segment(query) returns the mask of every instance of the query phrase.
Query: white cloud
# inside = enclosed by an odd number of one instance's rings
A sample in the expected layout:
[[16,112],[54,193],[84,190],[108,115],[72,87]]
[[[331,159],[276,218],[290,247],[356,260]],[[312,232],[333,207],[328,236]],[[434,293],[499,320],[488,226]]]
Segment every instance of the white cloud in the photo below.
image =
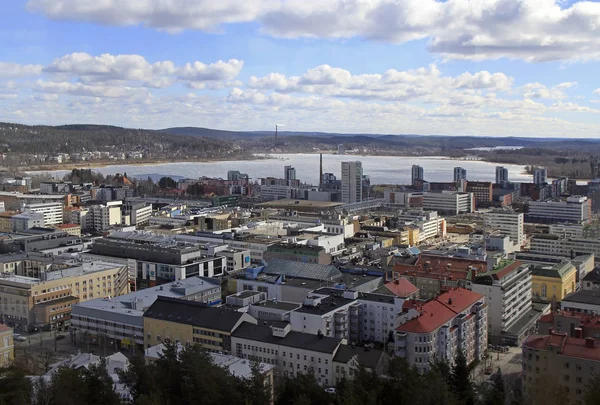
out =
[[547,87],[547,86],[537,82],[533,83],[529,83],[525,85],[520,88],[523,94],[523,97],[527,99],[538,99],[559,100],[568,98],[568,96],[564,90],[574,87],[576,84],[576,82],[569,82],[561,83],[556,86],[552,87]]
[[600,95],[600,88],[599,88],[595,90],[594,89],[593,93],[599,95]]
[[245,0],[196,0],[138,0],[134,1],[102,0],[28,0],[28,10],[42,13],[50,19],[81,21],[123,26],[142,24],[159,29],[176,32],[186,29],[213,31],[225,24],[256,21],[262,31],[274,36],[290,38],[360,38],[398,43],[427,38],[429,50],[446,58],[478,60],[485,59],[516,58],[534,62],[553,60],[600,60],[600,37],[597,30],[600,19],[600,3],[588,1],[576,1],[569,5],[553,0],[373,0]]
[[214,63],[209,64],[205,64],[201,62],[188,63],[177,70],[177,74],[181,79],[188,80],[192,82],[197,82],[229,80],[234,79],[240,72],[243,66],[243,61],[235,59],[231,59],[225,62],[220,60]]
[[120,86],[90,85],[81,83],[61,82],[50,82],[39,80],[34,85],[33,89],[37,91],[54,94],[67,94],[75,96],[101,97],[112,98],[126,98],[145,94],[146,91],[143,89]]
[[15,78],[32,76],[36,76],[40,74],[42,70],[42,65],[26,64],[25,65],[7,62],[0,62],[0,78]]

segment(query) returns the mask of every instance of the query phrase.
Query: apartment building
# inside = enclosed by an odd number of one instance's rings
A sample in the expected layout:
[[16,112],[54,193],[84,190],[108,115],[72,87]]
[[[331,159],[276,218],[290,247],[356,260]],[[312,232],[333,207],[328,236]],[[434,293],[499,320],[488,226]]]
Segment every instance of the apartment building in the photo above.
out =
[[522,345],[522,379],[523,393],[526,403],[529,398],[536,398],[548,402],[555,399],[551,397],[556,390],[550,390],[549,387],[562,390],[567,394],[569,404],[583,404],[586,386],[591,383],[600,368],[600,347],[594,338],[568,337],[566,333],[552,332],[548,335],[533,335],[528,337]]
[[574,223],[587,222],[591,217],[591,204],[586,197],[572,196],[563,201],[530,201],[528,204],[528,213],[525,219],[529,222],[552,223],[569,222]]
[[536,301],[549,302],[560,302],[566,296],[571,293],[576,291],[576,269],[570,261],[566,261],[552,265],[531,265],[532,275],[532,287],[533,297]]
[[416,185],[419,181],[423,181],[424,179],[424,168],[418,165],[412,165],[411,172],[411,185]]
[[435,358],[447,360],[452,364],[457,353],[461,351],[465,354],[468,363],[483,359],[488,344],[487,333],[487,306],[485,302],[485,297],[480,294],[457,287],[421,305],[416,303],[400,318],[400,326],[396,327],[395,338],[395,355],[404,358],[420,372],[426,372]]
[[363,198],[362,192],[363,186],[363,172],[362,163],[359,161],[354,161],[350,162],[341,162],[342,192],[342,203],[350,203],[361,202]]
[[81,229],[80,225],[71,223],[66,223],[64,224],[60,224],[55,226],[55,230],[56,229],[69,235],[76,236],[81,236]]
[[456,182],[466,181],[467,179],[467,170],[461,167],[455,167],[453,171],[453,180],[456,184]]
[[524,222],[524,214],[516,212],[512,210],[492,210],[494,211],[484,213],[484,229],[487,231],[499,231],[509,236],[511,241],[516,245],[520,247],[524,245],[525,241]]
[[576,337],[600,339],[600,316],[593,314],[588,314],[580,312],[575,312],[559,310],[548,313],[541,317],[538,323],[538,335],[549,335],[552,331],[557,332],[564,332],[570,337]]
[[493,200],[493,187],[491,182],[468,181],[467,184],[466,191],[474,194],[475,205],[477,208],[490,206]]
[[145,312],[143,317],[144,333],[144,346],[148,347],[157,345],[168,339],[175,343],[188,344],[197,344],[208,351],[232,353],[232,346],[231,335],[240,325],[247,323],[256,327],[257,320],[247,314],[223,308],[210,307],[205,303],[160,296],[154,302]]
[[486,302],[488,306],[488,339],[495,344],[506,344],[518,346],[526,336],[532,332],[541,314],[532,308],[532,274],[528,264],[524,264],[518,261],[508,260],[503,260],[496,266],[492,270],[477,274],[472,283],[471,290],[486,297]]
[[122,206],[122,211],[123,223],[131,225],[143,225],[148,223],[150,218],[152,215],[152,205],[144,202],[138,202],[129,200],[125,202]]
[[115,297],[99,298],[78,303],[72,306],[71,324],[81,333],[85,333],[93,339],[101,336],[113,340],[117,348],[128,349],[135,346],[144,348],[144,312],[160,297],[167,297],[205,303],[211,306],[221,304],[221,291],[219,279],[200,277],[193,277],[177,281]]
[[44,220],[44,226],[48,226],[47,227],[63,223],[63,208],[64,204],[61,202],[47,202],[49,203],[44,203],[28,204],[23,206],[23,211],[27,212],[43,214]]
[[415,225],[418,229],[418,240],[411,244],[415,245],[429,239],[436,237],[444,237],[446,234],[446,220],[435,211],[425,211],[410,210],[406,211],[398,212],[397,218],[398,222],[408,225]]
[[13,333],[13,329],[4,324],[0,323],[0,368],[9,367],[14,359],[14,348]]
[[17,211],[5,211],[0,213],[0,232],[3,233],[10,233],[14,231],[14,226],[12,222],[11,223],[11,218],[15,215],[19,214],[19,212]]
[[71,324],[71,315],[72,305],[96,298],[115,297],[129,292],[128,273],[128,267],[99,261],[81,263],[61,269],[46,271],[39,271],[35,277],[10,274],[5,274],[0,277],[0,286],[1,314],[7,325],[18,331],[27,331],[36,328],[52,329],[65,327]]
[[422,193],[422,209],[428,211],[436,211],[440,214],[451,215],[457,215],[463,213],[471,213],[475,211],[476,201],[474,193],[470,192],[463,192],[444,191],[440,192]]
[[544,167],[535,167],[533,171],[533,183],[537,185],[541,185],[546,183],[547,181],[547,169]]
[[122,225],[121,209],[122,201],[107,201],[107,202],[100,204],[95,203],[87,206],[88,214],[86,217],[86,225],[82,228],[87,229],[93,229],[97,231],[104,231],[114,226]]
[[582,290],[593,291],[600,291],[600,268],[596,267],[588,273],[582,278],[581,285]]
[[497,166],[496,168],[495,175],[495,183],[498,184],[504,185],[504,184],[508,183],[509,179],[508,173],[508,169],[505,168],[501,166]]
[[334,367],[334,358],[341,345],[347,343],[342,339],[293,331],[288,323],[280,322],[269,326],[246,323],[239,326],[232,334],[232,355],[246,359],[252,359],[278,366],[284,377],[292,378],[300,374],[312,374],[321,386],[331,386],[335,384]]

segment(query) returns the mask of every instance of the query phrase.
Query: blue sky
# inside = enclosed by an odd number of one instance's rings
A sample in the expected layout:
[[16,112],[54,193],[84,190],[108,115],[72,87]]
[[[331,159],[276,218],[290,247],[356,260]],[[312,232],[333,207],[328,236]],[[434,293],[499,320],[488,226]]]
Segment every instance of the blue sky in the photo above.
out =
[[287,130],[380,133],[400,133],[498,136],[597,137],[600,127],[600,68],[600,2],[533,0],[396,0],[221,0],[217,2],[210,0],[137,0],[124,5],[116,0],[15,0],[3,5],[0,26],[0,121],[40,124],[92,123],[139,127],[200,126],[223,129],[254,130],[271,128],[274,123],[284,123]]

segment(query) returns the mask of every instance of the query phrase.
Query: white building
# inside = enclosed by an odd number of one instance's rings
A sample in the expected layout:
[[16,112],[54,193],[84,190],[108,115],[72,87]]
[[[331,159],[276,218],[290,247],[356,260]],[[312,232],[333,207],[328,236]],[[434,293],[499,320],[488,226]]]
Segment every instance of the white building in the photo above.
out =
[[582,290],[580,291],[574,292],[564,297],[560,304],[561,306],[561,310],[567,311],[580,312],[590,314],[600,314],[600,294],[598,291],[588,290]]
[[533,180],[534,184],[538,185],[543,184],[547,182],[547,169],[544,167],[535,167],[533,173]]
[[140,225],[147,224],[149,220],[152,215],[152,205],[150,204],[128,202],[122,206],[122,213],[123,217],[127,219],[130,225]]
[[484,229],[488,232],[497,230],[509,236],[511,241],[518,246],[523,246],[525,242],[524,223],[524,214],[516,212],[512,210],[495,210],[490,212],[486,212],[484,215]]
[[24,205],[23,210],[24,212],[28,212],[37,213],[43,214],[44,218],[44,226],[48,227],[51,226],[63,223],[63,204],[58,202],[54,203],[41,203]]
[[456,167],[455,166],[453,174],[454,172],[453,178],[454,182],[458,182],[467,180],[467,170],[461,167]]
[[122,218],[121,217],[121,209],[122,201],[107,201],[106,203],[88,206],[89,211],[87,216],[86,227],[99,231],[104,231],[115,225],[121,225]]
[[441,214],[456,215],[463,213],[472,213],[475,209],[474,197],[473,193],[459,192],[444,191],[440,193],[439,192],[423,193],[422,196],[423,201],[422,209],[429,211],[436,211]]
[[297,190],[299,189],[284,185],[260,185],[260,191],[261,199],[267,201],[279,200],[284,199],[291,199],[296,198]]
[[530,201],[528,205],[528,216],[532,221],[549,222],[574,222],[576,223],[588,221],[590,219],[591,207],[590,201],[585,197],[574,196],[566,198],[566,201]]
[[406,224],[413,224],[419,228],[419,242],[422,242],[428,239],[438,236],[445,236],[446,233],[445,228],[445,218],[438,216],[437,211],[427,211],[409,210],[401,212],[397,215],[398,219]]
[[[517,261],[513,261],[502,266],[486,272],[478,274],[474,279],[471,286],[471,290],[485,296],[488,307],[488,335],[491,341],[497,344],[520,344],[523,338],[527,336],[528,332],[537,320],[530,316],[532,305],[532,275],[528,264],[523,264]],[[515,331],[514,325],[519,325],[519,330]]]
[[362,162],[358,161],[354,161],[350,162],[341,162],[342,184],[342,202],[349,203],[361,202],[363,198],[362,194],[363,174]]
[[261,362],[277,366],[282,373],[284,377],[294,377],[300,374],[312,373],[319,384],[323,386],[329,386],[334,385],[334,377],[333,360],[341,344],[346,344],[345,340],[330,337],[292,331],[290,325],[286,323],[278,323],[272,326],[256,325],[245,322],[234,331],[231,336],[232,355],[246,359],[255,359]]
[[563,238],[583,238],[584,231],[584,227],[582,223],[577,224],[571,223],[561,223],[557,224],[549,224],[549,234],[555,235],[559,236]]
[[596,257],[600,257],[600,239],[574,238],[562,238],[556,235],[536,234],[530,239],[530,251],[535,252],[552,255],[569,256],[573,254],[577,255],[584,254],[592,254]]

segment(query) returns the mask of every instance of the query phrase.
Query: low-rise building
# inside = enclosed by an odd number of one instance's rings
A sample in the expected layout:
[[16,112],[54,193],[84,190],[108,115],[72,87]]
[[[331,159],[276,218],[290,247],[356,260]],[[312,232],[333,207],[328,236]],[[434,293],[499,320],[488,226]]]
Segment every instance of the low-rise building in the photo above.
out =
[[10,220],[12,227],[12,232],[22,232],[32,228],[43,228],[45,225],[45,221],[43,213],[29,212],[24,212],[12,216]]
[[581,282],[581,289],[583,290],[596,291],[600,291],[600,267],[596,267],[584,276]]
[[361,367],[377,376],[381,376],[388,372],[389,357],[384,351],[372,349],[365,347],[358,347],[346,345],[340,345],[333,360],[334,380],[336,384],[345,379],[350,380],[357,376]]
[[23,210],[25,212],[38,213],[43,215],[44,219],[44,226],[51,226],[63,223],[63,208],[64,204],[61,202],[50,202],[48,203],[44,203],[30,204],[24,205]]
[[159,296],[175,298],[205,303],[209,305],[218,305],[221,301],[221,292],[220,283],[217,279],[201,277],[192,277],[187,279],[140,290],[116,297],[99,298],[82,302],[72,306],[71,322],[83,339],[97,339],[101,336],[113,340],[118,348],[128,349],[136,346],[143,347],[144,341],[144,326],[143,317],[144,313],[156,300]]
[[331,264],[332,260],[331,254],[327,253],[326,248],[319,246],[311,246],[293,243],[289,243],[285,244],[274,244],[268,247],[264,253],[264,260],[268,262],[268,261],[276,259],[300,262],[309,263],[315,263],[325,265]]
[[55,228],[70,235],[75,236],[81,236],[81,229],[80,225],[71,223],[67,223],[63,224],[59,224],[55,226]]
[[600,339],[600,316],[593,314],[588,314],[581,312],[577,312],[557,310],[544,315],[540,319],[538,323],[538,334],[543,335],[550,335],[552,331],[565,333],[570,337],[589,338]]
[[294,377],[301,374],[311,373],[321,386],[331,386],[335,384],[334,365],[334,358],[340,346],[346,343],[343,339],[292,331],[289,324],[281,322],[269,326],[246,323],[237,328],[232,335],[232,355],[246,359],[253,359],[277,366],[281,371],[284,377]]
[[[587,385],[591,383],[600,367],[600,347],[594,338],[568,337],[566,333],[552,332],[548,335],[531,335],[524,342],[522,348],[522,379],[523,395],[526,401],[534,398],[548,403],[553,400],[557,388],[566,392],[570,404],[584,404],[584,396]],[[552,386],[556,389],[548,389]]]
[[144,347],[159,345],[163,340],[168,339],[175,343],[188,344],[197,344],[209,351],[230,353],[232,345],[231,335],[240,325],[247,323],[256,327],[257,320],[245,313],[222,308],[211,307],[204,303],[159,296],[151,306],[144,312]]
[[568,260],[554,265],[531,265],[532,275],[532,290],[534,300],[545,302],[560,302],[566,296],[571,293],[576,291],[576,269]]
[[574,292],[564,297],[560,303],[560,309],[567,311],[580,312],[590,314],[600,314],[600,292],[596,291],[582,290],[580,291]]
[[475,361],[483,359],[488,342],[487,335],[487,306],[485,302],[485,297],[480,294],[457,287],[421,305],[416,303],[404,313],[395,332],[395,355],[406,359],[410,365],[415,367],[421,372],[426,372],[435,358],[446,360],[452,364],[459,351],[463,352],[469,364]]
[[14,348],[13,333],[13,329],[4,324],[0,323],[0,368],[6,367],[11,365],[14,358]]
[[568,261],[576,268],[576,280],[577,284],[576,289],[585,289],[581,282],[586,275],[594,269],[595,257],[593,254],[585,254],[566,256],[555,255],[526,252],[517,252],[514,256],[515,259],[525,263],[529,263],[534,265],[538,264],[553,265]]

